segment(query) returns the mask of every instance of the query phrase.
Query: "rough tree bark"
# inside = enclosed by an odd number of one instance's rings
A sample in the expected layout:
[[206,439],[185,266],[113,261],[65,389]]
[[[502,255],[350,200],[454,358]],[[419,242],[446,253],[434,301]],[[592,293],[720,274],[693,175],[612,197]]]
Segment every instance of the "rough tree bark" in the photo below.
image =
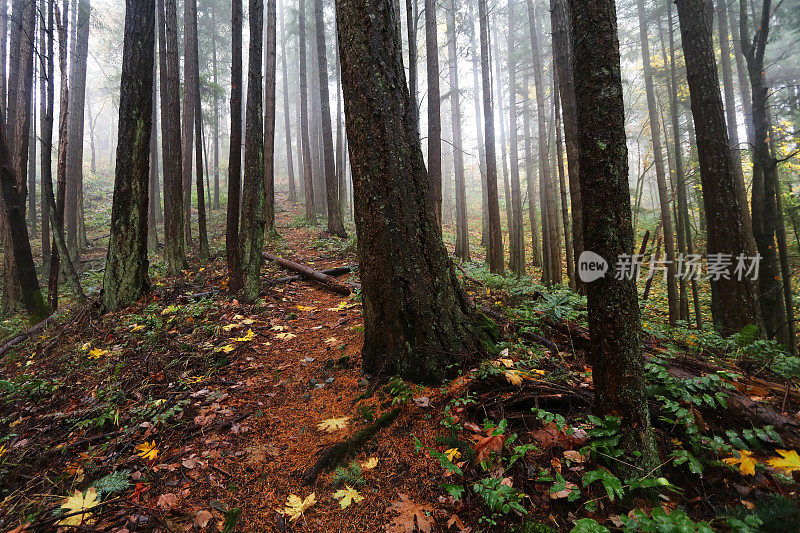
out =
[[195,116],[194,107],[199,105],[199,95],[195,90],[196,86],[193,81],[195,74],[199,73],[197,29],[197,0],[184,0],[183,22],[184,28],[183,42],[184,46],[184,83],[181,130],[182,136],[182,185],[184,210],[183,215],[184,234],[186,246],[191,250],[192,244],[191,221],[191,202],[193,157],[194,127]]
[[440,226],[428,200],[429,183],[406,83],[402,60],[402,44],[397,28],[398,14],[391,0],[336,0],[347,130],[352,164],[359,262],[364,302],[365,336],[362,355],[365,372],[377,374],[397,374],[403,378],[426,383],[440,383],[447,374],[447,366],[484,350],[484,336],[463,294],[443,243]]
[[226,219],[226,261],[228,272],[228,292],[233,295],[242,290],[244,284],[239,243],[239,214],[241,179],[242,127],[242,0],[232,0],[232,18],[231,93],[230,101],[231,111],[230,141],[228,175],[228,193]]
[[[276,0],[268,0],[266,15],[266,40],[264,48],[264,82],[265,86],[264,115],[264,195],[265,210],[264,215],[264,230],[270,238],[277,236],[277,232],[275,228],[275,152],[274,147],[275,143],[276,95],[276,33],[277,29]],[[263,241],[257,251],[261,252]]]
[[186,265],[183,219],[182,166],[180,121],[179,78],[180,69],[178,48],[176,0],[158,0],[159,24],[159,45],[162,145],[164,193],[164,251],[168,275],[177,275]]
[[[42,280],[49,278],[50,253],[50,228],[48,200],[44,186],[44,181],[49,180],[52,188],[52,145],[54,120],[53,113],[55,68],[54,63],[54,0],[40,0],[39,9],[42,14],[42,24],[45,24],[44,19],[46,13],[46,27],[40,32],[39,45],[43,55],[40,72],[40,131],[41,147],[40,152],[41,180],[41,214]],[[0,18],[3,14],[4,7],[0,7]],[[0,35],[1,40],[5,41],[5,35]],[[0,24],[0,31],[2,31],[2,24]],[[3,64],[5,59],[0,59]]]
[[338,195],[338,183],[335,165],[335,157],[333,145],[329,93],[327,50],[325,36],[322,0],[314,0],[314,11],[316,34],[317,65],[318,69],[322,143],[324,176],[327,205],[327,232],[342,238],[348,237],[344,227],[341,208]]
[[409,53],[409,88],[412,107],[414,115],[417,132],[419,132],[419,110],[417,96],[418,83],[417,82],[417,74],[418,64],[417,57],[418,53],[417,48],[417,0],[406,0],[407,33]]
[[103,308],[107,311],[116,310],[136,300],[149,289],[147,246],[147,216],[149,152],[151,116],[154,50],[155,10],[154,0],[126,0],[126,9],[120,96],[119,128],[110,238],[103,284]]
[[478,54],[475,36],[475,15],[474,0],[469,0],[469,9],[468,16],[470,32],[470,47],[472,63],[473,87],[473,99],[475,118],[479,169],[481,181],[481,245],[486,247],[488,242],[488,202],[486,180],[486,160],[483,136],[483,129],[481,109],[481,104],[480,77],[479,68],[480,58]]
[[[712,37],[713,12],[705,0],[680,0],[676,2],[680,26],[695,125],[696,142],[700,167],[703,195],[708,224],[708,254],[730,254],[734,262],[739,255],[749,256],[753,254],[746,235],[742,210],[739,206],[726,127]],[[755,287],[752,280],[737,280],[735,275],[729,279],[722,278],[717,281],[719,304],[719,316],[722,332],[727,335],[738,332],[745,326],[752,324],[761,325]]]
[[[570,0],[574,57],[573,61],[580,160],[580,179],[586,247],[597,253],[613,266],[619,254],[632,254],[634,243],[631,216],[623,97],[615,0]],[[650,423],[644,381],[644,362],[640,345],[640,318],[635,281],[606,276],[586,285],[588,300],[588,318],[591,342],[590,358],[593,368],[597,412],[621,417],[621,446],[632,458],[632,451],[639,454],[635,460],[617,463],[619,471],[627,477],[649,475],[658,470],[658,456]]]
[[244,285],[244,297],[246,301],[253,302],[258,299],[261,258],[265,226],[264,163],[264,137],[262,107],[263,92],[262,87],[263,0],[249,0],[248,18],[250,34],[245,132],[244,179],[242,203],[242,226],[241,230],[242,262],[245,276]]

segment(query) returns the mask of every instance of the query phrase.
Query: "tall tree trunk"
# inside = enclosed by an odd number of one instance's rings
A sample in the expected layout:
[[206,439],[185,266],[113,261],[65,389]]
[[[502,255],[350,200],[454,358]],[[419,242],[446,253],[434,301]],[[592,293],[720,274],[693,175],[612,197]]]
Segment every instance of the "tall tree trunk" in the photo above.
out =
[[[276,97],[276,43],[277,27],[276,0],[268,0],[267,4],[266,39],[264,50],[264,81],[265,85],[264,116],[264,218],[264,230],[267,236],[272,237],[276,236],[275,219],[275,122],[277,102]],[[256,243],[259,247],[257,255],[261,255],[263,243]],[[258,267],[260,271],[261,260],[259,259]]]
[[195,112],[193,108],[199,104],[199,94],[195,92],[194,76],[199,74],[197,28],[197,0],[184,0],[183,24],[184,28],[184,88],[182,114],[182,177],[184,214],[184,233],[186,245],[190,250],[192,248],[191,215],[192,168]]
[[510,250],[510,257],[509,266],[512,272],[519,277],[525,274],[525,248],[523,235],[522,202],[520,189],[517,123],[517,95],[515,34],[515,18],[513,0],[508,5],[508,65],[509,87],[509,139],[510,177],[512,208],[512,218],[509,222]]
[[[186,265],[183,213],[184,207],[183,201],[179,85],[179,60],[177,30],[177,17],[176,0],[158,0],[159,23],[159,46],[162,144],[164,183],[164,255],[167,262],[167,275],[177,275]],[[232,154],[229,165],[234,165],[234,158]],[[230,142],[233,146],[233,125]]]
[[[35,236],[36,230],[36,137],[36,73],[37,75],[36,61],[33,62],[32,83],[32,93],[30,105],[30,120],[28,152],[28,192],[27,223],[31,234]],[[33,53],[38,53],[35,49]],[[43,52],[38,51],[39,55]]]
[[299,7],[298,24],[299,30],[298,35],[300,62],[299,68],[300,80],[300,98],[301,116],[300,125],[302,145],[302,170],[305,200],[305,218],[311,225],[316,225],[316,216],[315,199],[313,183],[309,122],[308,83],[307,69],[306,38],[305,25],[306,27],[305,6],[306,0],[299,0]]
[[263,28],[263,0],[249,0],[248,12],[250,35],[248,70],[248,86],[246,111],[245,139],[244,182],[242,204],[242,226],[241,230],[242,260],[245,275],[244,296],[246,301],[255,302],[259,295],[261,254],[265,229],[264,156],[264,135],[262,109],[262,58]]
[[[396,374],[406,379],[438,384],[447,375],[447,365],[461,362],[464,357],[482,350],[483,338],[460,287],[444,246],[438,221],[429,203],[429,184],[409,97],[402,62],[402,46],[397,28],[398,15],[391,0],[336,0],[340,41],[343,87],[354,182],[356,225],[359,236],[359,263],[365,306],[365,336],[362,356],[365,372],[377,374]],[[393,283],[402,278],[405,283]]]
[[0,112],[7,118],[7,76],[8,70],[7,57],[8,51],[7,47],[8,25],[8,0],[0,2]]
[[[675,172],[676,176],[678,208],[682,221],[684,250],[687,255],[694,254],[692,239],[693,241],[688,205],[688,200],[686,188],[686,174],[684,168],[683,153],[681,139],[681,128],[679,116],[680,110],[678,104],[678,82],[676,62],[672,2],[668,0],[669,60],[669,83],[670,112],[675,154]],[[702,328],[702,318],[699,301],[698,281],[693,277],[690,280],[694,312],[696,325],[698,329]],[[746,232],[748,228],[744,228]]]
[[720,63],[722,74],[724,105],[726,115],[727,129],[730,145],[736,188],[739,204],[743,211],[743,218],[748,236],[752,239],[752,221],[749,209],[742,165],[737,120],[731,61],[731,51],[729,35],[729,20],[727,8],[727,0],[716,0],[717,7],[716,12],[717,16],[720,51]]
[[287,155],[287,171],[289,183],[289,203],[297,203],[297,194],[294,171],[293,158],[293,152],[291,136],[288,77],[285,25],[285,9],[282,3],[280,6],[281,22],[282,81],[285,136]]
[[217,31],[214,5],[211,6],[212,40],[212,77],[214,85],[213,98],[214,128],[214,179],[213,202],[213,209],[220,209],[220,204],[219,195],[220,191],[219,168],[219,139],[220,135],[219,128],[219,107],[217,90],[218,86],[217,57]]
[[543,271],[542,281],[548,286],[561,283],[562,278],[560,244],[560,236],[556,223],[557,217],[555,201],[555,187],[550,162],[544,98],[546,91],[542,76],[542,67],[538,23],[536,19],[532,0],[527,0],[527,5],[533,64],[534,83],[536,90],[536,102],[537,110],[540,189],[542,201]]
[[322,0],[314,0],[314,7],[316,35],[321,121],[321,127],[325,188],[327,203],[327,231],[332,234],[343,238],[347,236],[344,226],[338,195],[338,183],[335,165],[335,157],[333,145],[329,93],[327,51],[325,37]]
[[124,41],[120,96],[119,128],[114,192],[111,222],[111,230],[103,286],[103,308],[109,311],[118,309],[136,300],[149,289],[147,246],[147,218],[149,145],[150,137],[154,51],[155,9],[154,0],[126,0]]
[[[705,209],[708,219],[708,257],[721,257],[714,254],[727,254],[735,261],[738,255],[751,256],[752,252],[744,228],[743,212],[739,206],[726,128],[713,45],[712,28],[713,12],[705,0],[677,0],[677,4],[693,114],[695,118],[695,127]],[[723,334],[736,333],[749,324],[761,325],[754,281],[749,279],[738,280],[733,274],[729,279],[721,278],[717,280],[719,304],[719,319]]]
[[[158,151],[157,116],[158,108],[157,101],[158,95],[157,84],[153,82],[152,94],[150,148],[148,202],[148,217],[147,221],[148,233],[148,250],[152,252],[157,249],[158,241],[156,221],[156,216],[159,206],[156,202],[155,193],[158,180]],[[157,74],[157,64],[154,59],[153,74],[153,78],[155,81]]]
[[203,129],[201,103],[198,99],[197,105],[194,110],[195,115],[196,149],[195,157],[196,161],[196,178],[197,198],[198,220],[198,236],[200,251],[200,262],[207,262],[209,255],[209,249],[206,220],[206,216],[205,193],[203,183],[203,175],[204,159],[207,168],[207,160],[204,156],[202,131]]
[[[50,228],[48,199],[45,189],[45,180],[49,181],[52,191],[52,157],[54,82],[54,35],[55,29],[54,24],[53,3],[57,0],[39,0],[39,7],[43,22],[46,13],[47,26],[43,28],[39,35],[39,46],[44,59],[41,64],[40,84],[40,131],[41,147],[40,151],[41,165],[41,232],[42,280],[49,278],[50,252]],[[0,18],[3,13],[4,7],[0,9]],[[2,34],[0,40],[4,40],[6,35]],[[2,31],[2,24],[0,24],[0,31]],[[0,62],[5,63],[4,58]]]
[[[509,185],[507,159],[507,141],[506,137],[503,98],[501,64],[498,44],[496,38],[490,41],[493,48],[493,57],[490,58],[490,64],[493,60],[495,69],[495,84],[497,91],[497,104],[499,123],[501,147],[500,151],[503,177],[504,199],[504,203],[508,227],[510,228],[513,218],[511,206],[511,195]],[[490,40],[493,35],[491,25],[489,29]]]
[[777,228],[780,218],[777,208],[778,177],[777,172],[777,161],[770,151],[770,127],[768,115],[768,89],[765,78],[764,56],[770,29],[771,0],[763,0],[761,19],[751,42],[749,36],[746,0],[740,0],[740,32],[742,48],[746,60],[752,93],[752,106],[754,126],[752,215],[754,236],[761,259],[759,277],[759,300],[766,333],[769,338],[776,337],[780,343],[788,346],[793,340],[789,338],[789,329],[786,323],[786,313],[783,298],[775,243]]
[[83,179],[82,178],[84,123],[84,115],[90,17],[90,0],[77,0],[77,10],[74,15],[76,23],[75,33],[72,41],[75,46],[70,55],[70,72],[69,113],[67,121],[67,140],[65,215],[65,226],[67,246],[74,261],[78,259],[80,250],[79,233],[80,199]]
[[486,0],[477,0],[480,29],[481,70],[482,76],[483,114],[485,129],[484,136],[485,142],[488,209],[488,249],[487,256],[491,273],[502,275],[504,271],[503,250],[497,184],[497,166],[495,146],[494,117],[492,91],[490,76],[489,37],[489,21]]
[[418,52],[417,47],[417,0],[406,0],[407,33],[409,53],[409,87],[411,103],[415,121],[415,128],[419,134],[419,109],[417,95],[418,86],[417,79],[418,62],[417,59]]
[[[577,141],[578,131],[572,62],[571,24],[568,0],[550,0],[551,12],[552,38],[554,53],[554,63],[559,81],[559,95],[562,103],[564,136],[566,148],[572,223],[572,240],[574,257],[567,259],[573,261],[573,269],[577,270],[578,259],[584,248],[581,193],[579,175],[579,157]],[[576,275],[575,284],[577,292],[584,293],[583,282]]]
[[486,160],[483,136],[483,128],[481,110],[481,100],[479,64],[480,60],[477,48],[475,36],[475,25],[474,0],[468,0],[469,4],[469,11],[468,16],[470,32],[470,44],[472,64],[473,84],[473,99],[476,129],[476,137],[478,152],[478,159],[481,182],[481,245],[485,247],[488,245],[488,201],[486,179]]
[[531,133],[531,99],[529,94],[530,86],[530,69],[525,69],[523,73],[523,84],[526,94],[523,104],[523,132],[525,156],[525,167],[528,202],[528,215],[531,228],[532,262],[533,267],[542,267],[542,241],[537,213],[537,204],[536,179],[534,167],[533,152]]
[[242,0],[232,0],[232,35],[230,115],[231,119],[228,176],[228,193],[226,217],[226,261],[228,272],[228,288],[229,294],[234,295],[240,292],[244,285],[239,242],[239,216],[241,177],[242,133],[242,16]]
[[453,153],[456,205],[456,238],[455,255],[463,261],[470,261],[468,223],[466,205],[466,191],[461,122],[461,112],[458,73],[457,35],[455,18],[456,8],[455,0],[450,0],[449,8],[446,17],[448,40],[451,120],[453,144]]
[[[615,4],[614,0],[569,0],[574,31],[574,55],[573,70],[579,131],[580,179],[586,247],[613,265],[620,254],[632,254],[634,243],[631,218],[623,97]],[[612,414],[621,418],[620,447],[631,460],[618,462],[618,469],[626,478],[652,474],[658,470],[658,456],[650,423],[644,380],[644,362],[640,346],[640,318],[635,281],[607,276],[587,284],[588,318],[591,340],[590,360],[593,368],[597,412],[601,415]]]
[[664,282],[667,287],[667,292],[670,324],[675,325],[680,316],[676,278],[675,243],[672,220],[670,212],[669,201],[670,196],[667,186],[657,106],[650,59],[649,38],[647,19],[643,0],[637,0],[637,8],[639,23],[639,33],[650,129],[659,198],[660,211],[664,233],[666,259],[668,266]]
[[336,162],[336,171],[338,190],[339,209],[344,220],[348,209],[347,180],[345,170],[345,160],[347,156],[345,152],[342,99],[341,88],[341,74],[340,57],[338,47],[338,34],[334,26],[334,50],[335,64],[336,108],[336,142],[335,146]]
[[437,37],[436,0],[425,0],[425,28],[427,83],[428,93],[428,155],[427,164],[430,194],[430,202],[434,209],[440,226],[442,221],[442,191],[441,146],[441,124],[438,47]]
[[727,7],[728,11],[737,75],[738,86],[744,119],[748,146],[748,149],[753,146],[755,137],[753,124],[752,101],[752,97],[747,68],[745,58],[742,49],[742,45],[740,31],[738,2],[730,2]]
[[564,165],[564,157],[561,127],[561,107],[559,89],[559,81],[557,71],[554,71],[554,88],[553,93],[555,113],[555,126],[556,139],[555,148],[557,156],[557,169],[559,178],[559,182],[563,231],[565,242],[565,253],[567,260],[567,273],[569,280],[570,287],[576,291],[576,285],[575,264],[572,260],[573,256],[572,241],[572,233],[570,227],[571,222],[567,197],[567,189]]

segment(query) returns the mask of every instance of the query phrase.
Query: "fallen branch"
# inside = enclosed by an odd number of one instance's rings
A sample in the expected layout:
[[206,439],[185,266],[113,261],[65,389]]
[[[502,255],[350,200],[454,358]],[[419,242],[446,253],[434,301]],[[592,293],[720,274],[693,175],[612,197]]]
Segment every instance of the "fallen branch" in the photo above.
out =
[[371,425],[359,431],[347,440],[338,443],[330,447],[303,476],[302,481],[302,485],[307,486],[313,484],[316,480],[318,476],[323,470],[330,469],[341,463],[346,457],[353,454],[364,444],[375,436],[382,428],[387,426],[393,422],[397,417],[402,409],[396,408],[381,416]]
[[2,355],[18,344],[22,342],[34,334],[40,331],[52,322],[55,322],[55,316],[51,315],[22,333],[20,333],[13,337],[0,348],[0,355]]
[[529,331],[523,330],[521,325],[509,319],[503,314],[484,306],[481,311],[496,322],[503,324],[510,332],[514,333],[527,340],[544,346],[550,350],[555,354],[559,352],[557,345],[551,340]]
[[276,262],[282,267],[297,273],[301,276],[316,282],[338,294],[349,295],[359,288],[356,284],[345,284],[340,282],[333,277],[310,267],[293,261],[277,257],[268,253],[263,253],[263,257],[268,260]]
[[[344,266],[340,266],[342,267],[337,267],[320,271],[322,273],[329,276],[337,276],[349,273],[354,271],[356,267]],[[288,283],[296,281],[303,278],[301,275],[293,275],[276,279],[269,282],[271,285],[283,283]]]

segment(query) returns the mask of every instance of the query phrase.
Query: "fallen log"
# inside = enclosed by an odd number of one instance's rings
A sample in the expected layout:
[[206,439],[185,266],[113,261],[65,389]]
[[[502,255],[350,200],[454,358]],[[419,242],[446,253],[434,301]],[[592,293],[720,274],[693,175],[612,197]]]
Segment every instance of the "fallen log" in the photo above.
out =
[[0,355],[2,355],[18,344],[19,344],[34,334],[44,329],[46,326],[55,321],[55,315],[51,315],[29,329],[14,336],[0,347]]
[[347,457],[356,453],[363,445],[374,437],[380,430],[394,421],[400,413],[401,408],[396,408],[380,416],[373,424],[359,431],[350,438],[344,441],[338,443],[330,447],[303,476],[302,481],[302,485],[307,486],[313,484],[316,480],[319,474],[324,470],[330,469],[338,465]]
[[282,267],[297,273],[301,276],[316,282],[338,294],[349,295],[359,288],[356,284],[349,283],[347,284],[340,282],[333,277],[306,265],[272,255],[268,253],[263,253],[263,257],[268,260],[276,262]]
[[[356,267],[346,266],[340,266],[342,267],[337,267],[320,271],[322,273],[329,276],[338,276],[355,271]],[[284,283],[290,283],[302,279],[303,276],[299,275],[291,275],[293,276],[288,276],[269,281],[268,283],[272,285]]]

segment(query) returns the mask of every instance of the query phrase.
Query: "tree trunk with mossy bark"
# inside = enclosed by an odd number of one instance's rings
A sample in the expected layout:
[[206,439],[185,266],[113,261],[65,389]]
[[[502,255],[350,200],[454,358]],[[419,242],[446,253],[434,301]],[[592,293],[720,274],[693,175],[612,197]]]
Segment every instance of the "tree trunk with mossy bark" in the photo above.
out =
[[120,107],[115,179],[109,244],[103,286],[103,308],[107,311],[117,310],[135,301],[149,289],[147,246],[147,216],[153,70],[154,52],[155,7],[154,0],[126,0],[126,10],[120,96]]
[[364,303],[365,337],[362,354],[365,371],[372,374],[396,374],[405,379],[434,384],[446,378],[457,365],[487,349],[486,338],[461,288],[443,243],[441,230],[429,196],[429,184],[402,62],[402,46],[397,24],[399,15],[392,0],[337,0],[337,18],[347,130],[352,166],[359,261]]
[[[585,247],[614,265],[619,254],[633,254],[634,241],[630,202],[624,108],[615,2],[611,0],[569,0],[574,31],[573,44],[574,56],[573,67],[577,116],[579,127],[578,144]],[[595,408],[600,415],[612,415],[622,418],[620,448],[626,452],[627,460],[615,463],[615,470],[627,478],[653,474],[658,468],[658,455],[650,422],[644,379],[644,361],[640,344],[641,325],[636,285],[633,279],[618,279],[612,274],[586,284],[588,300],[588,320],[591,340],[590,361],[592,365],[596,398]]]
[[226,264],[229,278],[228,285],[229,294],[235,295],[243,288],[243,277],[239,241],[240,188],[241,182],[242,128],[242,11],[242,0],[232,0],[231,32],[232,36],[231,71],[231,95],[230,99],[231,117],[229,150],[227,212],[226,216]]

